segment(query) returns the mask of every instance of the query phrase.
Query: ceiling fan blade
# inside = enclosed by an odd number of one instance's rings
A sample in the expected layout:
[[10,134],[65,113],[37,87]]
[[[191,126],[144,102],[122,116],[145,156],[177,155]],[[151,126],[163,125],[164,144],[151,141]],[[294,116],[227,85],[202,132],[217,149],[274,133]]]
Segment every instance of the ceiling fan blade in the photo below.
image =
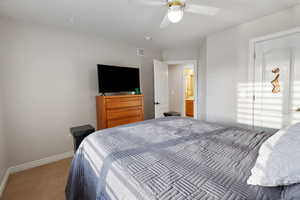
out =
[[171,23],[168,18],[168,14],[166,14],[162,21],[160,25],[160,28],[165,28],[166,27]]
[[166,1],[164,0],[129,0],[127,1],[131,4],[141,5],[150,6],[164,6],[166,5]]
[[196,14],[207,15],[212,16],[216,15],[219,11],[221,9],[214,7],[206,6],[191,4],[187,4],[185,8],[185,11],[188,12]]

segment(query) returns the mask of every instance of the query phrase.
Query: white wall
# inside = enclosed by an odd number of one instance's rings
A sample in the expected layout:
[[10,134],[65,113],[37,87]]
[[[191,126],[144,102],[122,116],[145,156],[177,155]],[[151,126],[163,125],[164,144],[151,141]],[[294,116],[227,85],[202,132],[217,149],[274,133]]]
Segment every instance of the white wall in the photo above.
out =
[[[5,173],[8,167],[7,151],[7,147],[6,142],[7,144],[6,136],[4,130],[4,121],[3,98],[2,94],[3,90],[3,84],[2,80],[3,74],[3,67],[0,63],[0,184],[1,184]],[[0,49],[0,56],[5,50],[5,48],[1,48],[2,46],[1,44]]]
[[[6,138],[4,132],[3,124],[4,119],[3,116],[2,101],[2,97],[0,92],[0,185],[1,184],[5,173],[8,166],[7,154],[6,147]],[[1,91],[1,85],[0,87],[0,91]],[[0,71],[1,73],[1,69]],[[1,75],[0,77],[1,79]]]
[[169,49],[164,49],[162,52],[163,60],[166,61],[170,61],[190,60],[199,60],[199,46],[201,43],[200,41],[198,46],[198,43],[197,46],[185,47]]
[[170,111],[173,111],[181,113],[181,116],[184,116],[183,110],[184,102],[184,76],[184,67],[181,65],[170,65],[168,66],[169,88],[169,105]]
[[203,39],[200,45],[199,61],[198,64],[198,98],[198,119],[207,120],[206,115],[207,117],[207,111],[206,97],[207,93],[206,89],[207,83],[207,53],[206,48],[207,43],[206,38],[204,41]]
[[249,40],[253,38],[293,28],[300,25],[300,5],[275,14],[235,27],[226,30],[209,36],[207,38],[207,82],[206,87],[207,96],[206,100],[207,104],[207,119],[210,121],[236,122],[237,114],[237,90],[238,84],[248,82],[249,45]]
[[31,24],[20,24],[12,21],[0,20],[0,45],[5,48],[0,55],[0,60],[3,73],[3,95],[5,119],[5,130],[7,137],[9,164],[11,166],[72,150],[72,139],[69,135],[69,127],[90,123],[96,126],[95,99],[97,92],[97,81],[96,64],[107,64],[129,66],[138,66],[142,63],[141,77],[145,99],[145,107],[146,117],[153,117],[154,109],[153,103],[149,104],[153,95],[153,78],[149,74],[153,67],[149,60],[154,58],[161,59],[159,51],[146,50],[147,56],[142,59],[136,56],[136,48],[130,45],[106,40],[93,35],[82,33],[77,33],[70,30],[47,26]]

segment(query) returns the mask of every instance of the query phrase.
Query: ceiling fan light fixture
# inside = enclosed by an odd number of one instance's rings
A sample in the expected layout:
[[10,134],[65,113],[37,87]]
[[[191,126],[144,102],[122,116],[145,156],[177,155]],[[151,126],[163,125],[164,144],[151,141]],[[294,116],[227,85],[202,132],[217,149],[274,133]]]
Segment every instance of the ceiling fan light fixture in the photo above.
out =
[[179,5],[172,5],[174,6],[170,6],[168,10],[168,19],[171,21],[169,22],[176,23],[180,22],[183,17],[184,11],[183,12],[183,7]]

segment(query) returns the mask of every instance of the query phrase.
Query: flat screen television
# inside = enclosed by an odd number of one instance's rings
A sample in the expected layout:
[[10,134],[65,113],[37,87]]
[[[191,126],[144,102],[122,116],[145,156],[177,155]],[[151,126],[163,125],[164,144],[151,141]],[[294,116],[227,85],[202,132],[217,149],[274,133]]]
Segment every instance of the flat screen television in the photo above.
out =
[[131,68],[127,67],[115,66],[103,65],[99,64],[98,67],[98,77],[99,93],[110,93],[127,92],[131,92],[135,91],[136,88],[140,88],[140,83],[139,68]]

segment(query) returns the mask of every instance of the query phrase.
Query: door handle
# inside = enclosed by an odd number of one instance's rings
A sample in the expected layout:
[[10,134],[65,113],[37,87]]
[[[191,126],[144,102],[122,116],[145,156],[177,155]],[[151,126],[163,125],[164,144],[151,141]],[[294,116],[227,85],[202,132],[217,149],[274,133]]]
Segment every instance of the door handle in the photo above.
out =
[[161,103],[157,102],[154,102],[155,105],[159,105]]

